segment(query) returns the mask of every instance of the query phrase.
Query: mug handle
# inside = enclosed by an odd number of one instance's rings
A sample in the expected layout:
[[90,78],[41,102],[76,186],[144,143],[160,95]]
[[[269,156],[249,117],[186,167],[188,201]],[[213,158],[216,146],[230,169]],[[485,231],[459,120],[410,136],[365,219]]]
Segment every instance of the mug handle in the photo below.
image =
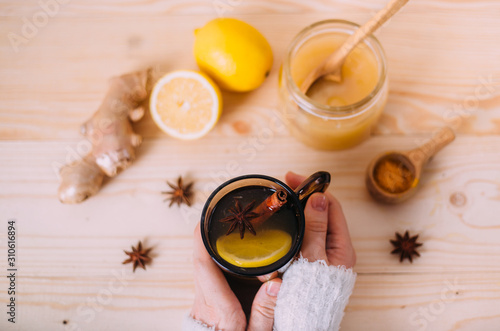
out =
[[314,193],[321,192],[325,192],[330,184],[331,178],[330,173],[323,171],[318,171],[310,176],[299,185],[295,191],[303,207],[305,207],[307,201],[310,196]]

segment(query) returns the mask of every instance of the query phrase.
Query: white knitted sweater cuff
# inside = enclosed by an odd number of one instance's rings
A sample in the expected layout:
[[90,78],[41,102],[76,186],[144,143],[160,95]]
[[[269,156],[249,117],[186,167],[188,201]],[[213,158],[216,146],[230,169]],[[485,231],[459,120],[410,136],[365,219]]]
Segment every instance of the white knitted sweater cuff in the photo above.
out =
[[200,321],[196,320],[192,317],[190,315],[186,315],[183,325],[183,331],[216,331],[215,326],[211,326],[211,327]]
[[283,282],[278,295],[275,313],[274,331],[300,331],[304,330],[327,331],[338,330],[347,304],[354,287],[356,275],[353,271],[342,266],[329,266],[323,261],[309,262],[301,257],[290,266],[283,276]]
[[[338,330],[347,304],[355,283],[356,275],[353,271],[342,266],[329,266],[323,261],[309,262],[301,257],[290,266],[283,276],[283,281],[278,296],[275,311],[274,331],[334,331]],[[214,331],[217,330],[187,315],[183,327],[183,331]]]

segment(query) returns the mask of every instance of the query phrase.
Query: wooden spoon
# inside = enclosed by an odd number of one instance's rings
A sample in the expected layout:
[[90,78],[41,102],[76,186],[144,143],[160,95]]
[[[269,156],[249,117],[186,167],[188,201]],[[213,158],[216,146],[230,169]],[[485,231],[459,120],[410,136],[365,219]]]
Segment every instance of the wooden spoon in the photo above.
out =
[[[444,147],[455,139],[455,134],[451,128],[445,127],[438,132],[431,140],[419,147],[409,151],[403,152],[387,152],[380,155],[373,160],[367,168],[366,179],[366,186],[372,197],[381,202],[388,203],[399,203],[411,197],[415,192],[421,176],[423,168],[432,156],[433,156]],[[376,179],[376,168],[383,160],[391,160],[400,164],[407,168],[412,174],[413,179],[411,183],[405,191],[396,193],[389,192],[379,185]]]
[[321,77],[325,76],[328,80],[340,83],[342,81],[341,70],[342,66],[350,52],[361,42],[368,36],[370,35],[382,25],[410,0],[391,0],[386,7],[378,12],[367,22],[346,39],[342,46],[326,59],[307,76],[300,86],[300,89],[305,95],[312,84]]

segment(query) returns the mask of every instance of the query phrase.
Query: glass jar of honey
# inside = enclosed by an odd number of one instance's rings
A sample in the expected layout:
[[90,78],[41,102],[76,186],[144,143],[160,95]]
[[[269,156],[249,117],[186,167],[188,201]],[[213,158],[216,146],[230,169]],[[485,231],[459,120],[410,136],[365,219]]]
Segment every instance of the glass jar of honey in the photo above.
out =
[[280,72],[279,85],[282,115],[292,135],[307,145],[317,149],[334,150],[350,148],[360,143],[370,136],[371,129],[379,118],[386,104],[388,92],[388,85],[385,54],[378,40],[373,36],[368,37],[351,52],[342,67],[342,81],[338,83],[322,78],[312,85],[306,95],[300,91],[299,87],[307,75],[337,49],[341,46],[348,36],[358,28],[357,24],[341,20],[327,20],[312,24],[300,32],[291,43]]

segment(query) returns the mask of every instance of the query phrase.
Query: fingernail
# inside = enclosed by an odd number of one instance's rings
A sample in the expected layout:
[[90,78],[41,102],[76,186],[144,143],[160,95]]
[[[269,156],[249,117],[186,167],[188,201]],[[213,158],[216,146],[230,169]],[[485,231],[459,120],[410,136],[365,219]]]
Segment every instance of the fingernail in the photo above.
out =
[[311,202],[313,209],[317,210],[322,212],[326,210],[327,206],[327,202],[326,197],[324,194],[316,194],[311,197],[312,201]]
[[268,295],[273,296],[277,296],[281,286],[281,282],[273,281],[269,281],[267,287],[267,291]]

